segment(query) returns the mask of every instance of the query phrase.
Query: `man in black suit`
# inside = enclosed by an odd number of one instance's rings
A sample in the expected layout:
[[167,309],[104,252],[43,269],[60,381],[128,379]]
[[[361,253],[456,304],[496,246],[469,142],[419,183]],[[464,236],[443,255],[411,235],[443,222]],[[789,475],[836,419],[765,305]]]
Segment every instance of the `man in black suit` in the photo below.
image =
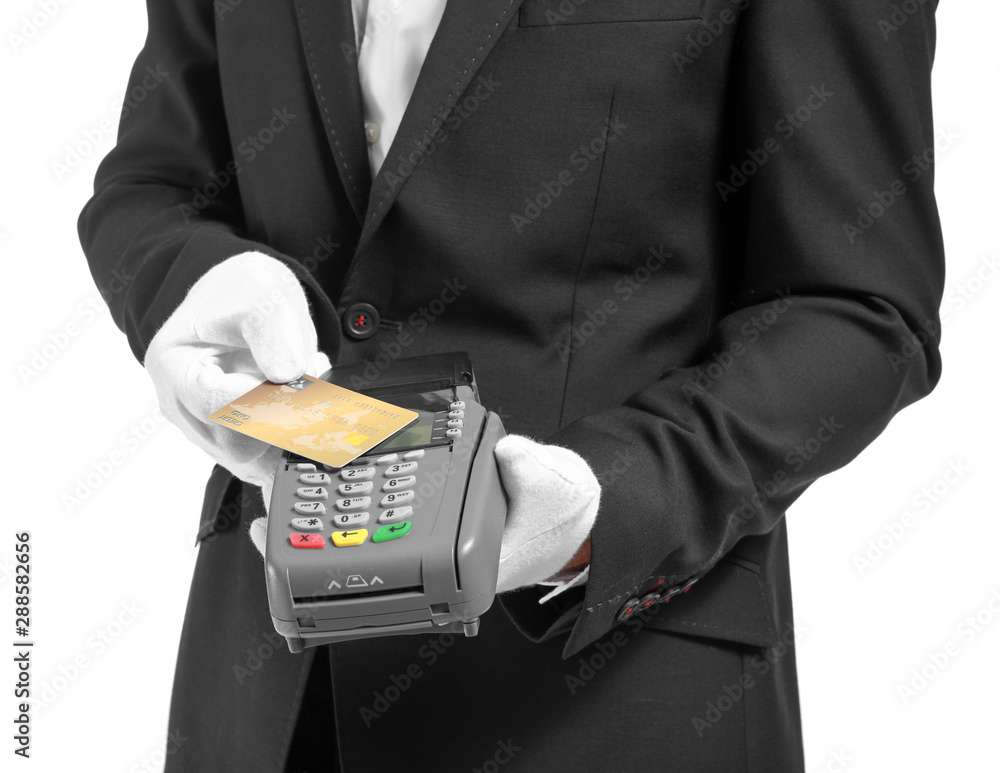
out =
[[574,771],[586,770],[799,771],[803,768],[784,512],[813,480],[848,463],[907,405],[931,392],[940,375],[938,307],[943,286],[943,251],[932,183],[933,132],[930,93],[936,2],[754,0],[449,0],[386,159],[371,180],[351,11],[347,4],[314,0],[149,0],[150,33],[131,76],[137,84],[151,66],[170,73],[122,122],[118,145],[104,161],[79,228],[97,286],[128,275],[127,291],[110,296],[114,316],[139,360],[200,278],[234,256],[263,253],[294,275],[305,290],[320,349],[336,364],[456,349],[472,354],[485,404],[503,412],[507,429],[578,453],[600,481],[600,507],[590,535],[588,581],[540,605],[538,584],[503,595],[473,640],[389,638],[289,654],[271,628],[259,558],[243,532],[264,510],[256,488],[217,466],[206,488],[199,553],[178,661],[170,729],[186,740],[171,750],[168,771],[308,769]]

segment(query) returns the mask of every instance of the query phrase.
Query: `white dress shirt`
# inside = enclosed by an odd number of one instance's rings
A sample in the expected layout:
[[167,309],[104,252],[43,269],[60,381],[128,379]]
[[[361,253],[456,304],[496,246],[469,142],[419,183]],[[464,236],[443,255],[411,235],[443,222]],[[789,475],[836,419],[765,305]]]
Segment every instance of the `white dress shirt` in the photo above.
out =
[[372,178],[376,176],[395,137],[421,68],[444,11],[446,0],[352,0],[352,6],[358,54],[358,66]]

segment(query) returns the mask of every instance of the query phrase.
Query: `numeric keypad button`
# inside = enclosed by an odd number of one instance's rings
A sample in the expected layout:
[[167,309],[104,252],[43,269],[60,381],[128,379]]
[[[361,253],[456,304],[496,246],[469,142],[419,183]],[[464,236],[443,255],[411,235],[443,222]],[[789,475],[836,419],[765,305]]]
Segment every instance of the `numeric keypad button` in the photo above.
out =
[[310,517],[308,518],[293,518],[291,522],[292,526],[299,531],[308,532],[318,532],[323,530],[323,523],[321,519],[316,517]]
[[391,478],[384,483],[382,487],[382,492],[399,491],[415,486],[416,476],[412,475],[396,478]]
[[407,535],[411,529],[412,525],[411,521],[403,521],[398,523],[381,526],[372,536],[372,541],[378,543],[401,538]]
[[312,500],[327,499],[329,495],[326,488],[318,487],[313,488],[305,487],[301,487],[297,489],[296,493],[299,498]]
[[344,513],[335,515],[332,520],[334,527],[341,529],[349,529],[365,525],[370,519],[370,513],[366,511],[364,512]]
[[367,529],[358,529],[356,530],[347,530],[335,532],[331,535],[331,539],[337,547],[347,547],[360,545],[364,543],[369,535]]
[[325,538],[319,534],[294,533],[289,536],[290,543],[294,548],[303,549],[322,549],[325,545]]
[[329,475],[325,473],[316,472],[300,474],[299,478],[300,482],[310,485],[329,485],[331,481]]
[[378,518],[378,523],[391,523],[404,520],[413,515],[413,508],[410,506],[403,506],[389,509],[380,514]]
[[379,505],[383,508],[389,508],[412,502],[415,496],[413,489],[402,491],[386,494],[381,500]]
[[371,480],[375,474],[375,467],[349,467],[341,470],[340,476],[342,480],[350,482],[355,481]]
[[368,507],[371,503],[371,497],[367,496],[360,496],[340,499],[336,500],[335,505],[337,509],[342,512],[362,510]]
[[367,494],[371,492],[373,488],[373,481],[360,481],[340,484],[337,492],[343,496]]
[[384,473],[385,477],[389,478],[394,477],[404,476],[416,471],[418,466],[416,461],[410,461],[398,464],[394,464],[387,468]]
[[321,515],[326,513],[326,507],[322,502],[316,501],[309,501],[307,502],[297,502],[293,504],[293,510],[297,513],[305,515]]

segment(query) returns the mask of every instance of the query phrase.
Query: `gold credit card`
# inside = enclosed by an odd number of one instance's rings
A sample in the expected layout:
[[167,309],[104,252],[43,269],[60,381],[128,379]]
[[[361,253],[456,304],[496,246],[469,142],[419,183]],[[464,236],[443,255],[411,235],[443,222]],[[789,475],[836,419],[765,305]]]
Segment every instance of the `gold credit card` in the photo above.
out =
[[270,444],[333,467],[341,467],[367,452],[413,422],[418,416],[417,412],[392,405],[305,374],[301,379],[284,384],[264,382],[211,415],[210,420]]

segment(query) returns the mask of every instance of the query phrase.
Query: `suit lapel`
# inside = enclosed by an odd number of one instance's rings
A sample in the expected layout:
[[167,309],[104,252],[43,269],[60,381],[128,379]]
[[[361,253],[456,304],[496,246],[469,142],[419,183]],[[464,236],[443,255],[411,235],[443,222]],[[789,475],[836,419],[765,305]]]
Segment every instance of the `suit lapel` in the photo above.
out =
[[357,249],[342,284],[338,305],[345,308],[359,299],[371,303],[384,313],[391,292],[392,270],[388,256],[367,255],[365,249],[406,182],[421,164],[431,141],[520,7],[523,0],[449,0],[396,135],[376,179],[372,184],[363,123],[363,106],[358,74],[351,0],[294,0],[302,43],[316,99],[336,165],[353,210],[363,226]]
[[443,123],[468,85],[472,82],[482,64],[524,0],[448,0],[439,27],[433,39],[400,126],[372,187],[364,226],[358,247],[359,253],[381,223],[402,188],[421,163],[432,136]]
[[297,14],[301,42],[319,112],[336,166],[348,198],[359,223],[364,223],[371,187],[371,180],[367,146],[364,131],[363,106],[358,74],[352,6],[350,0],[294,0]]

